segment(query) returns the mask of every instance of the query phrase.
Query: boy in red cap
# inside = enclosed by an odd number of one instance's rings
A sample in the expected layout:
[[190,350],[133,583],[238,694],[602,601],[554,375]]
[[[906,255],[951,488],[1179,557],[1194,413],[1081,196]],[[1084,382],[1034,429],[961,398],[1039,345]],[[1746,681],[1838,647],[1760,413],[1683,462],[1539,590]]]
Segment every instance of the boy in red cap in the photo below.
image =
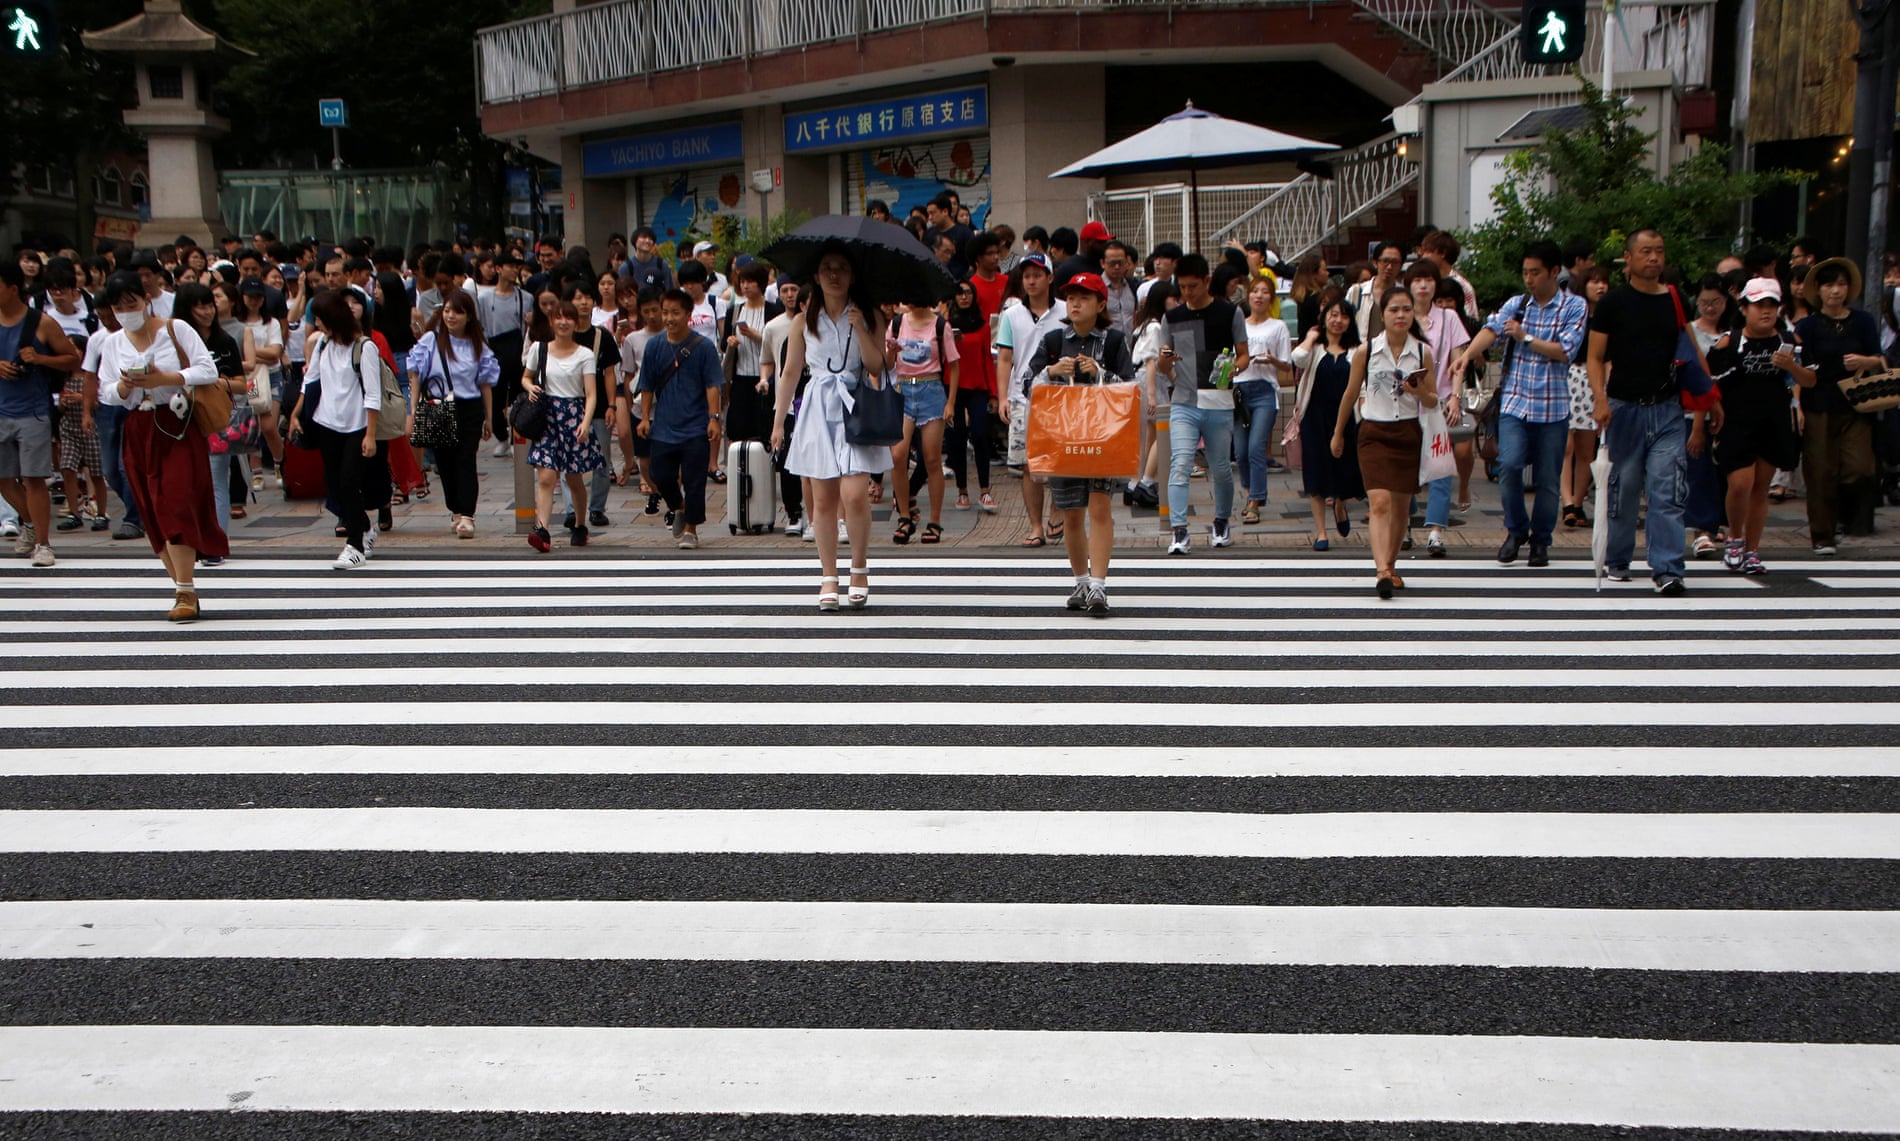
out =
[[[1131,350],[1126,338],[1103,319],[1109,290],[1099,274],[1081,272],[1064,285],[1061,296],[1067,307],[1067,318],[1061,327],[1050,330],[1036,348],[1028,369],[1031,386],[1048,383],[1100,384],[1131,381],[1134,373]],[[1052,509],[1065,513],[1064,541],[1076,583],[1066,607],[1103,618],[1110,612],[1105,587],[1114,535],[1111,513],[1112,495],[1122,491],[1122,480],[1052,476],[1047,479]]]

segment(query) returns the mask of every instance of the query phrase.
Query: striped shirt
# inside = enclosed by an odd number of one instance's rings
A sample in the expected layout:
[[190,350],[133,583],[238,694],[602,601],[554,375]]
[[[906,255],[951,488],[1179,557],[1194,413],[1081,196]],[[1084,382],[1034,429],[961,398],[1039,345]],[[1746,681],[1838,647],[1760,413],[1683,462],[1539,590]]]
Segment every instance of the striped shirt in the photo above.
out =
[[1538,303],[1529,293],[1510,299],[1485,326],[1498,338],[1506,338],[1505,324],[1518,318],[1531,338],[1560,344],[1565,359],[1555,361],[1520,344],[1510,351],[1510,368],[1502,374],[1500,415],[1514,417],[1526,423],[1541,424],[1567,420],[1570,414],[1569,365],[1584,341],[1587,324],[1587,306],[1581,297],[1559,290],[1548,302]]

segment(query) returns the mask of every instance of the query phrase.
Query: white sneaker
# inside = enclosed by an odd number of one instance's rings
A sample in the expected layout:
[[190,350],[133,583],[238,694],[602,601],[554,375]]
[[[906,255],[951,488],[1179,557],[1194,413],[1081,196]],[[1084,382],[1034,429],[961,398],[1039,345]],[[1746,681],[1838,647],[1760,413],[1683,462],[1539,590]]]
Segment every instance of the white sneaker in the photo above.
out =
[[509,458],[512,454],[512,443],[505,441],[497,443],[491,454],[495,458]]
[[1191,548],[1191,541],[1187,527],[1172,528],[1171,539],[1167,552],[1170,555],[1190,553]]
[[803,525],[795,519],[790,519],[785,525],[783,533],[786,537],[791,537],[795,538],[800,537],[804,529]]
[[25,525],[18,531],[13,550],[16,556],[30,556],[37,544],[34,529],[29,525]]
[[350,570],[363,566],[367,561],[367,555],[353,547],[346,544],[342,551],[333,563],[333,569],[342,570]]
[[0,537],[5,537],[9,538],[16,537],[20,534],[20,525],[17,521],[9,520],[4,522],[0,522]]
[[363,552],[365,559],[373,557],[376,543],[379,536],[379,528],[373,520],[364,536],[364,545]]
[[815,542],[815,529],[809,517],[804,522],[801,529],[801,535],[802,541],[808,543]]
[[844,520],[840,518],[837,524],[837,534],[839,542],[849,542],[849,536],[847,527]]
[[40,543],[34,547],[31,554],[31,566],[36,567],[51,567],[55,565],[55,556],[51,547]]

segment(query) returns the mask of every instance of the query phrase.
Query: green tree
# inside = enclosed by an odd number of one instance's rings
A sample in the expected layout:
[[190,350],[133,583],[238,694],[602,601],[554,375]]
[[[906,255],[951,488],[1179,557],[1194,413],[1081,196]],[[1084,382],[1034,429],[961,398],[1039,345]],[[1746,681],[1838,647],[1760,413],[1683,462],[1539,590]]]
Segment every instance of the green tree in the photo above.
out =
[[1522,250],[1532,241],[1548,238],[1563,244],[1579,240],[1597,243],[1597,262],[1608,267],[1620,257],[1627,234],[1637,228],[1655,228],[1666,240],[1670,263],[1692,278],[1708,271],[1732,248],[1737,205],[1773,187],[1809,176],[1792,172],[1736,173],[1730,170],[1728,148],[1708,142],[1660,178],[1650,168],[1650,148],[1654,136],[1633,126],[1638,111],[1620,99],[1606,98],[1603,91],[1578,72],[1586,123],[1574,130],[1550,129],[1538,143],[1507,158],[1505,178],[1490,194],[1495,211],[1493,219],[1458,236],[1466,251],[1459,265],[1489,308],[1522,289],[1520,273]]
[[348,101],[352,125],[342,132],[343,157],[353,167],[414,167],[438,164],[465,180],[456,211],[460,219],[499,234],[507,145],[481,134],[471,47],[477,29],[532,14],[541,7],[532,0],[468,0],[455,4],[426,4],[416,0],[331,0],[323,4],[277,0],[195,0],[195,17],[257,56],[230,68],[214,88],[214,105],[232,122],[232,131],[216,145],[221,166],[233,169],[279,168],[327,161],[331,144],[328,130],[317,125],[316,100],[334,96]]

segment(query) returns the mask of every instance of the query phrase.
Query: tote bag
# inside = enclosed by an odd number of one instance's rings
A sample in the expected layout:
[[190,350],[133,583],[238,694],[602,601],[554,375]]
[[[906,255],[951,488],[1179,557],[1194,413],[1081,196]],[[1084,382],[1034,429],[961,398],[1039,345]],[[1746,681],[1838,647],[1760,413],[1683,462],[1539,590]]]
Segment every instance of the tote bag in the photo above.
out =
[[852,394],[852,406],[846,410],[844,426],[847,443],[852,445],[889,447],[904,442],[906,437],[903,429],[904,411],[903,396],[887,372],[880,387],[873,387],[868,379],[859,382]]
[[1039,384],[1031,388],[1027,433],[1027,470],[1031,475],[1083,478],[1124,478],[1137,472],[1140,452],[1140,387],[1134,383],[1107,384]]
[[1456,466],[1450,431],[1442,407],[1435,406],[1428,408],[1421,408],[1418,417],[1423,436],[1418,480],[1421,486],[1455,474]]

